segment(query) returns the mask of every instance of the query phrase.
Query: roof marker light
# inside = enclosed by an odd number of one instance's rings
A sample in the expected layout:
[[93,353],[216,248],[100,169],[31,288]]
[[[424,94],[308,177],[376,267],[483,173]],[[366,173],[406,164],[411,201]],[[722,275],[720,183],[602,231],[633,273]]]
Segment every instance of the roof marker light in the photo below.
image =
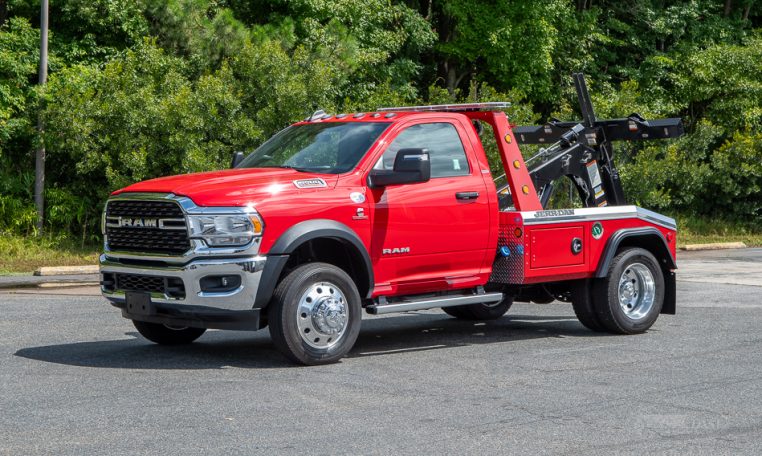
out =
[[325,111],[321,109],[314,112],[311,116],[304,120],[310,121],[313,121],[321,119],[322,117],[326,115]]

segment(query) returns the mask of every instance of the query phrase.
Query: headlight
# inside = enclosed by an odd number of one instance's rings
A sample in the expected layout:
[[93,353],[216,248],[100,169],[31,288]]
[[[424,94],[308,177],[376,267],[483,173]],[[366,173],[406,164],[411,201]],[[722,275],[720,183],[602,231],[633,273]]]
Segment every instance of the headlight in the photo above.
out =
[[255,213],[242,215],[189,215],[191,238],[198,239],[202,239],[209,247],[221,247],[242,246],[251,242],[253,238],[262,234],[263,228],[263,224],[261,218]]

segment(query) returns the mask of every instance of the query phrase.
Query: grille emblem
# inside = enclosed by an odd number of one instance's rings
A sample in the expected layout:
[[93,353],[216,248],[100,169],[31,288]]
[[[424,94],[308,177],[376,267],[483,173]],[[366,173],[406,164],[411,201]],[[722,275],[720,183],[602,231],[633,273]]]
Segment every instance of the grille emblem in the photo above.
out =
[[118,217],[118,227],[145,228],[159,228],[159,219],[153,218],[138,218]]
[[181,218],[156,218],[134,217],[110,217],[106,216],[106,226],[113,228],[128,228],[149,229],[172,230],[186,230],[185,220]]

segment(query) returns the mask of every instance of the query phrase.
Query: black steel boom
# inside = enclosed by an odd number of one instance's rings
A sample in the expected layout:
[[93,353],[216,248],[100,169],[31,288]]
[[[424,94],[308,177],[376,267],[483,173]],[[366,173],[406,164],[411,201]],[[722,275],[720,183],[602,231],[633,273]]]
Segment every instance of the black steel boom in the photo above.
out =
[[586,207],[626,204],[624,193],[613,159],[612,141],[632,141],[680,137],[685,132],[680,118],[647,120],[635,113],[626,118],[600,120],[596,118],[583,73],[577,73],[573,75],[583,120],[579,122],[553,121],[541,126],[517,126],[512,129],[519,144],[548,144],[546,148],[526,162],[544,208],[549,200],[556,180],[564,176],[571,178]]

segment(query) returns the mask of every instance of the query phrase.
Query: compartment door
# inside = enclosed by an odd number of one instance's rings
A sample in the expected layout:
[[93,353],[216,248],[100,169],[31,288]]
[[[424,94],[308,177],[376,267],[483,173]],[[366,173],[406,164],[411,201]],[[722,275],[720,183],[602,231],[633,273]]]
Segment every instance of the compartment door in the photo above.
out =
[[581,265],[585,264],[586,249],[584,234],[584,225],[553,228],[535,228],[531,230],[530,259],[530,268],[534,269]]

